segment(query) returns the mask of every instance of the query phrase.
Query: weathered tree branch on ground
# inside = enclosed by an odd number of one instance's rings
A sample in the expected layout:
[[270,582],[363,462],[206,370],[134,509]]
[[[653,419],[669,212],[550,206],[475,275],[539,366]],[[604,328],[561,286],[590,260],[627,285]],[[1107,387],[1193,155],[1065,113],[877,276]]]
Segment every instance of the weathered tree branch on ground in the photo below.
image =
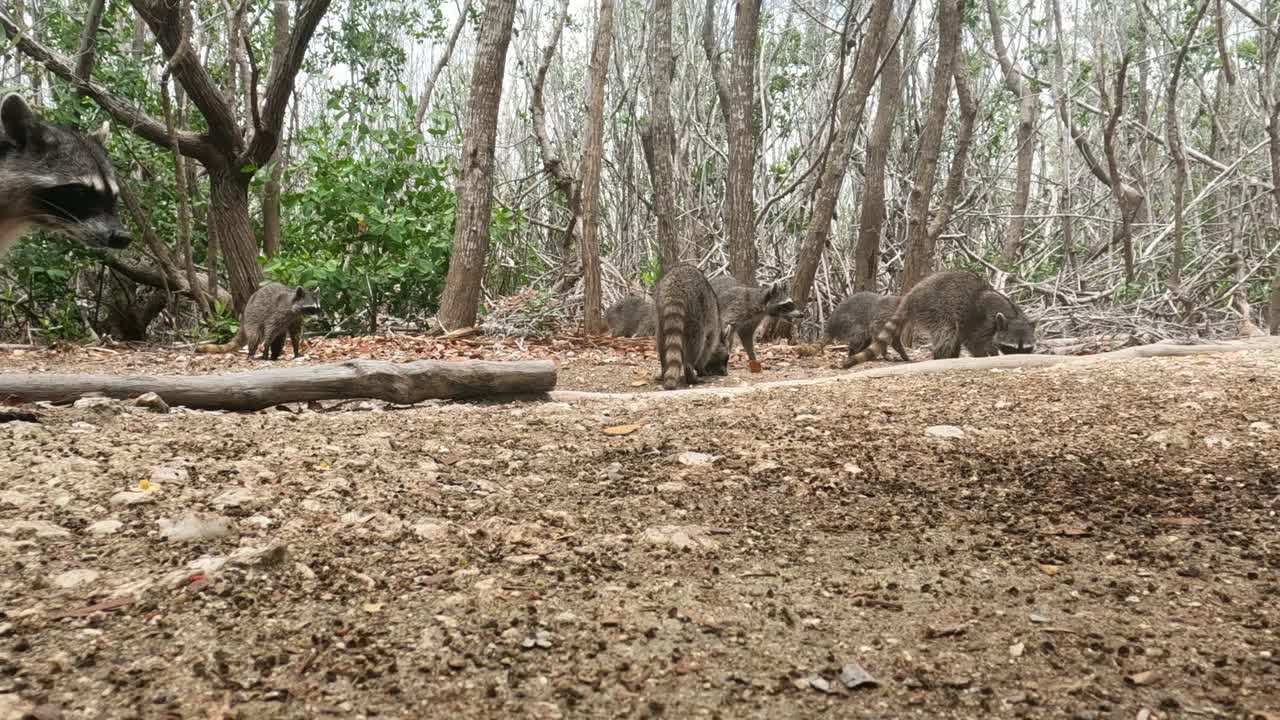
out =
[[251,411],[286,403],[337,399],[377,399],[400,404],[410,404],[432,399],[486,398],[544,394],[556,387],[556,370],[553,361],[524,361],[516,362],[470,361],[454,362],[426,360],[400,364],[362,359],[318,366],[281,368],[226,375],[182,376],[121,376],[61,374],[0,374],[0,397],[14,397],[30,402],[40,401],[69,402],[94,392],[123,400],[153,391],[172,406],[239,411]]
[[933,374],[966,371],[989,371],[995,369],[1040,368],[1066,364],[1079,364],[1161,357],[1172,357],[1280,348],[1280,338],[1260,337],[1228,343],[1196,345],[1179,345],[1162,343],[1126,348],[1112,352],[1081,356],[1030,354],[977,358],[967,357],[955,359],[904,363],[823,377],[771,382],[745,386],[688,388],[665,392],[611,393],[576,391],[556,391],[549,393],[552,401],[602,400],[661,401],[698,397],[739,395],[782,388],[850,382],[900,375]]

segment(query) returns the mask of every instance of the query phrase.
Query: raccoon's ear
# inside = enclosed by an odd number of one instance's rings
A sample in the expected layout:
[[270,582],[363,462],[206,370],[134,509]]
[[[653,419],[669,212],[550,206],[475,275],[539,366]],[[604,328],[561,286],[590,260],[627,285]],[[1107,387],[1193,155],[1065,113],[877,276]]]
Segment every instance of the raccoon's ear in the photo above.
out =
[[110,132],[110,125],[109,121],[104,121],[100,127],[92,134],[89,137],[104,148]]
[[20,146],[25,146],[34,139],[39,127],[39,122],[35,117],[25,100],[19,95],[11,93],[0,99],[0,121],[5,135],[12,139]]
[[296,289],[294,296],[294,301],[303,301],[306,296],[306,290],[301,287]]
[[1008,322],[1004,314],[998,312],[995,317],[995,327],[998,332],[1001,332],[1007,329]]

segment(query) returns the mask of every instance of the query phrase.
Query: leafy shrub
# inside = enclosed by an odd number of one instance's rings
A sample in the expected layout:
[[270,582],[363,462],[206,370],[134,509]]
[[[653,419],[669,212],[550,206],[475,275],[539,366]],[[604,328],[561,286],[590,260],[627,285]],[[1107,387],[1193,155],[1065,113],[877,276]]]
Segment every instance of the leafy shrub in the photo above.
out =
[[[448,180],[449,167],[446,161],[427,163],[417,159],[421,137],[405,119],[378,128],[357,117],[307,128],[299,142],[309,153],[291,172],[299,181],[288,184],[300,188],[282,197],[284,222],[281,253],[266,264],[266,273],[288,284],[316,288],[328,315],[338,318],[343,330],[355,330],[348,322],[363,316],[363,327],[375,332],[381,312],[409,320],[423,317],[435,308],[443,289],[455,221],[456,198]],[[442,134],[447,131],[437,126],[428,132]]]

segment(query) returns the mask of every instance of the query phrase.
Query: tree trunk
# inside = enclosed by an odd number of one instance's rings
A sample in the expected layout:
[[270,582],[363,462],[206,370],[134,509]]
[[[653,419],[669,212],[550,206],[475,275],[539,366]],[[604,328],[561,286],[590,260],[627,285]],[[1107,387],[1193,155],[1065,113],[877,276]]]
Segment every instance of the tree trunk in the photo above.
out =
[[977,106],[970,92],[968,82],[958,62],[954,78],[960,116],[956,139],[955,149],[941,201],[934,220],[929,227],[929,244],[936,247],[937,242],[950,223],[963,184],[977,111]]
[[1185,262],[1184,217],[1185,203],[1185,189],[1187,169],[1177,117],[1177,106],[1178,86],[1189,45],[1208,6],[1210,0],[1203,0],[1175,60],[1167,91],[1166,106],[1166,130],[1168,147],[1174,168],[1174,207],[1173,258],[1167,282],[1168,288],[1182,308],[1184,322],[1189,322],[1195,305],[1182,286],[1182,266]]
[[739,283],[754,287],[757,256],[754,238],[754,171],[756,136],[753,119],[758,22],[761,0],[737,0],[734,31],[734,42],[729,81],[730,88],[727,124],[728,140],[728,159],[726,201],[726,220],[731,273]]
[[1017,165],[1015,179],[1015,191],[1001,254],[1008,263],[1015,262],[1021,257],[1026,216],[1032,181],[1032,168],[1035,146],[1035,129],[1038,118],[1038,92],[1031,88],[1011,62],[1003,36],[1003,22],[996,11],[995,0],[987,0],[986,4],[993,37],[993,44],[1001,69],[1005,86],[1019,103],[1019,118],[1017,130]]
[[653,187],[653,208],[655,216],[657,239],[663,272],[682,261],[674,198],[674,171],[672,157],[674,149],[674,134],[671,113],[671,87],[673,66],[672,35],[672,0],[653,0],[653,58],[652,62],[650,123],[647,159],[651,168]]
[[[818,183],[808,228],[797,258],[791,289],[793,300],[801,307],[807,302],[822,254],[829,242],[830,230],[852,148],[864,116],[866,100],[875,82],[877,67],[883,52],[895,38],[889,28],[893,4],[892,0],[876,0],[871,16],[856,53],[852,78],[838,106],[838,124],[832,129],[833,135]],[[782,334],[786,329],[778,322],[776,329],[770,327],[770,335]]]
[[901,50],[895,46],[886,55],[880,81],[880,88],[872,130],[868,142],[859,231],[855,252],[855,268],[854,291],[876,291],[882,231],[886,214],[885,203],[885,180],[887,161],[892,140],[894,124],[901,102],[900,90],[902,69]]
[[935,181],[953,74],[960,40],[962,0],[940,0],[938,21],[939,43],[934,69],[928,116],[920,141],[915,178],[910,195],[909,237],[900,294],[905,294],[917,283],[933,271],[934,248],[928,231],[929,207]]
[[[280,248],[280,204],[281,184],[285,166],[287,162],[287,149],[283,143],[279,143],[272,157],[270,175],[264,186],[262,198],[263,226],[263,252],[268,259],[274,257]],[[273,0],[273,34],[272,67],[277,67],[283,64],[289,45],[289,0]],[[296,115],[296,106],[293,111]]]
[[601,0],[595,40],[591,58],[588,93],[586,142],[583,153],[582,195],[583,235],[581,246],[581,258],[584,275],[584,321],[586,334],[604,334],[606,330],[603,316],[599,242],[598,235],[598,210],[602,161],[604,125],[604,97],[612,40],[613,0]]
[[1070,141],[1071,131],[1067,102],[1067,91],[1065,84],[1066,63],[1063,48],[1063,36],[1064,32],[1059,0],[1051,0],[1051,10],[1054,23],[1054,51],[1055,55],[1053,92],[1059,131],[1059,181],[1061,188],[1060,193],[1059,212],[1062,224],[1063,259],[1062,270],[1070,272],[1074,270],[1075,263],[1074,252],[1074,219],[1072,213],[1072,182]]
[[453,247],[438,319],[446,331],[475,325],[487,252],[492,202],[492,183],[497,121],[507,51],[511,36],[516,0],[487,0],[471,80],[471,92],[465,138],[460,164],[461,178],[458,184],[458,199]]
[[262,276],[261,268],[257,261],[259,250],[249,220],[248,207],[249,175],[234,168],[216,166],[208,168],[210,187],[208,232],[216,237],[215,242],[223,253],[235,314],[241,314],[248,300],[261,284]]
[[[82,26],[80,42],[77,53],[75,72],[76,77],[86,80],[90,78],[96,55],[96,37],[100,27],[105,4],[105,0],[91,0],[90,5]],[[82,90],[79,95],[84,95]]]
[[132,376],[56,374],[0,374],[0,396],[13,396],[31,402],[45,401],[68,402],[93,392],[119,399],[128,399],[153,391],[169,405],[193,408],[252,411],[284,403],[340,399],[372,398],[399,404],[411,404],[430,399],[534,395],[549,392],[556,384],[556,367],[552,361],[445,361],[425,360],[403,363],[359,359],[331,364],[263,370],[232,374],[193,376]]

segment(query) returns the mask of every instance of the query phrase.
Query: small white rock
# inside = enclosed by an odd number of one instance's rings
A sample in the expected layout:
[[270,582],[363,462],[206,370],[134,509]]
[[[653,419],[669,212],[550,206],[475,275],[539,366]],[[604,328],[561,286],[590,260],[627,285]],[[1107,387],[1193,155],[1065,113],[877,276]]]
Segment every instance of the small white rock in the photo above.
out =
[[712,455],[704,453],[689,451],[678,454],[676,459],[681,464],[688,466],[699,466],[708,465],[714,462],[716,457]]
[[164,518],[157,520],[160,530],[160,535],[168,540],[176,542],[196,542],[225,536],[230,533],[229,521],[226,517],[190,514],[178,520]]
[[155,502],[156,498],[154,492],[150,493],[135,491],[122,491],[112,496],[109,500],[109,504],[116,506],[129,506]]
[[70,589],[95,582],[101,575],[98,571],[87,569],[77,569],[64,572],[52,578],[51,583],[57,587],[64,589]]
[[959,427],[952,425],[936,425],[927,427],[925,431],[926,436],[944,439],[961,439],[965,437],[964,431]]
[[88,533],[95,535],[112,535],[119,531],[124,525],[121,521],[113,519],[106,519],[94,523],[88,527]]

